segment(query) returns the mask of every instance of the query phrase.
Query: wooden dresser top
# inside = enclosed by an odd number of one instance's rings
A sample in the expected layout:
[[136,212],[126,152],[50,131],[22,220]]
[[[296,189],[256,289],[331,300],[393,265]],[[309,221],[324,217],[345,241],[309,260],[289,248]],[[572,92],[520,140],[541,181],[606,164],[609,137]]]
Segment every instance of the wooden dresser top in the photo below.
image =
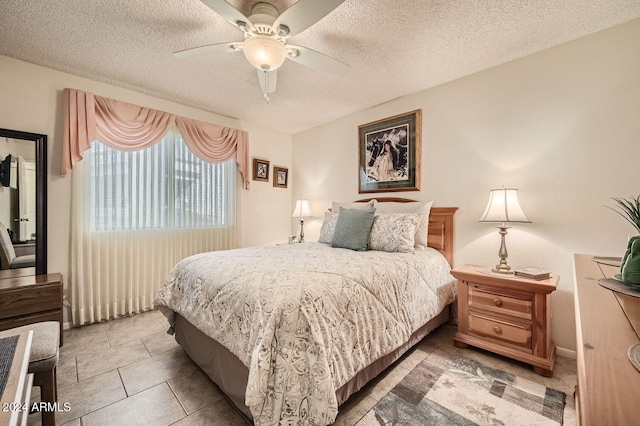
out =
[[616,293],[598,285],[597,280],[601,278],[609,278],[619,272],[619,268],[595,263],[591,260],[593,255],[576,254],[574,258],[576,281],[574,292],[576,315],[578,387],[580,425],[625,425],[638,424],[638,395],[640,395],[640,372],[635,369],[627,357],[628,347],[640,342],[638,327],[640,323],[640,299]]
[[29,275],[4,278],[0,278],[0,291],[5,291],[7,290],[16,289],[27,286],[40,286],[50,284],[56,284],[62,282],[62,275],[59,273],[52,273],[54,274],[36,275]]

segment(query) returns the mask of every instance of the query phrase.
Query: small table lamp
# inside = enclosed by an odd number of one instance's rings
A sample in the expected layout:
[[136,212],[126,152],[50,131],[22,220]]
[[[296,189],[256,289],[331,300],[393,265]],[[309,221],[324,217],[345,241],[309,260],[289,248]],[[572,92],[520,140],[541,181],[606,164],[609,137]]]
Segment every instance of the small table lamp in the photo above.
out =
[[500,223],[497,227],[501,236],[501,245],[499,251],[500,260],[498,265],[492,269],[493,272],[507,274],[513,274],[511,267],[507,265],[507,257],[508,255],[505,242],[508,227],[504,224],[512,222],[531,223],[531,221],[527,218],[519,205],[517,193],[517,189],[509,188],[503,188],[501,189],[494,189],[490,190],[489,202],[479,222]]
[[312,212],[310,206],[309,200],[306,200],[297,200],[295,208],[292,217],[300,219],[300,226],[301,224],[300,231],[299,242],[302,243],[304,242],[304,233],[303,228],[304,218],[312,216]]

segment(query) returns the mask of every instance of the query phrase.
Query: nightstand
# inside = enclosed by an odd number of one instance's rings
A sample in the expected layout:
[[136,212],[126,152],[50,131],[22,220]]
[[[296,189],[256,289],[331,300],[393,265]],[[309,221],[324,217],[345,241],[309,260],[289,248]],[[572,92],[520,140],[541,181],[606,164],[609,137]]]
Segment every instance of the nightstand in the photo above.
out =
[[538,374],[548,377],[552,377],[556,350],[550,334],[551,319],[550,294],[556,290],[559,277],[553,273],[549,279],[539,281],[512,276],[502,276],[480,272],[481,266],[465,265],[450,272],[458,281],[458,330],[454,338],[454,344],[464,349],[469,345],[483,349],[530,364]]

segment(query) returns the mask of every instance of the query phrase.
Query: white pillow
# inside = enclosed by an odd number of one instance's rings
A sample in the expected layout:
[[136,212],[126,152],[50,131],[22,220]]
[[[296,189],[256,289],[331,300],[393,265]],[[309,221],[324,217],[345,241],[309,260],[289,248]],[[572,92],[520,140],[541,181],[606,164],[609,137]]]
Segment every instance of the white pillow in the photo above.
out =
[[321,228],[319,237],[318,242],[322,243],[331,244],[332,239],[334,234],[335,228],[339,214],[339,210],[333,212],[325,212],[324,220]]
[[371,200],[367,202],[358,202],[346,203],[332,202],[332,212],[339,213],[340,207],[347,209],[369,209],[374,207],[375,200]]
[[433,203],[433,201],[422,201],[418,202],[409,202],[405,203],[395,202],[376,202],[375,205],[377,214],[397,213],[416,214],[420,216],[420,220],[416,229],[414,239],[416,248],[423,249],[427,247],[427,240],[430,210]]
[[414,237],[420,218],[418,214],[402,214],[392,213],[388,214],[375,214],[373,224],[369,238],[369,249],[390,252],[394,252],[411,253],[415,252],[414,243]]

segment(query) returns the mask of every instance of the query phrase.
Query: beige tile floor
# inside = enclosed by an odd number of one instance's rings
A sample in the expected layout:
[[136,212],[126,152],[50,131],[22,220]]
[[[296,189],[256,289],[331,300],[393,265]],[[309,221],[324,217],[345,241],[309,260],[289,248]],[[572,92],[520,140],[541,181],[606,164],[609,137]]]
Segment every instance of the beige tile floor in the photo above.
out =
[[[242,425],[246,424],[224,397],[221,392],[189,358],[166,331],[168,324],[160,312],[152,311],[143,314],[65,331],[58,369],[58,403],[69,403],[70,410],[56,413],[57,424],[80,426],[101,425],[177,425]],[[453,344],[454,326],[443,326],[429,336],[390,368],[352,397],[341,407],[336,425],[353,425],[418,363],[427,357],[446,359],[453,354],[459,354],[565,392],[567,396],[565,425],[575,425],[575,408],[572,395],[576,381],[576,365],[573,359],[558,356],[553,378],[544,378],[534,373],[530,366],[476,349],[458,349]],[[29,424],[40,425],[40,413],[29,415]],[[39,396],[36,387],[33,400],[38,400]]]

